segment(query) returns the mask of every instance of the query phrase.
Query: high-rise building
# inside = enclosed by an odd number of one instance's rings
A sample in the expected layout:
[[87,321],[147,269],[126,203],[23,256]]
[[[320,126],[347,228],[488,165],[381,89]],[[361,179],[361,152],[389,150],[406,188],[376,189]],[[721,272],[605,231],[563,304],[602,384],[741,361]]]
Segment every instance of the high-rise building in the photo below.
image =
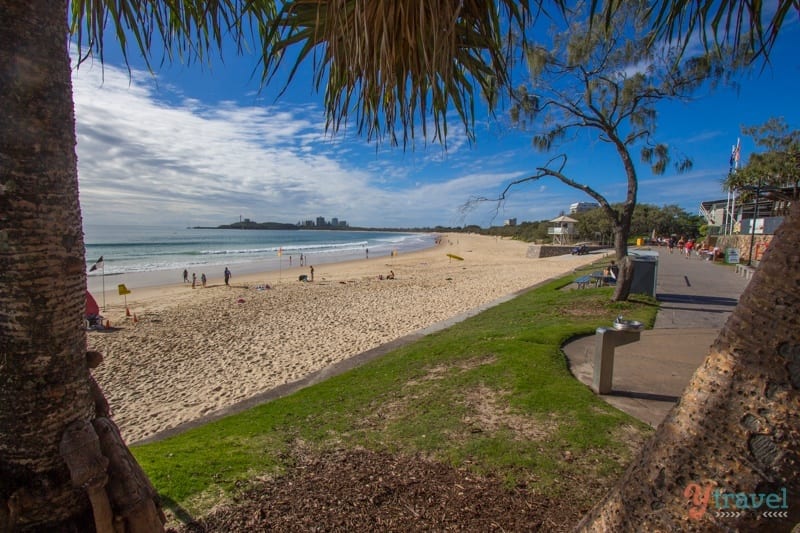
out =
[[600,207],[598,203],[588,202],[575,202],[570,205],[570,214],[580,213],[583,212],[598,208]]

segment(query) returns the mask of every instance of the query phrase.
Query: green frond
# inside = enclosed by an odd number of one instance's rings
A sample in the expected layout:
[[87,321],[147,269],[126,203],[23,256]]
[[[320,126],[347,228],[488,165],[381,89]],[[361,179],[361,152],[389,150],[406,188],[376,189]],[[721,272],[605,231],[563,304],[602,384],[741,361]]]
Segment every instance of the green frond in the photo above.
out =
[[[734,50],[744,49],[751,52],[751,59],[760,56],[768,56],[784,24],[795,20],[798,11],[797,0],[779,0],[775,3],[769,2],[693,0],[656,0],[649,3],[647,20],[653,30],[652,45],[663,39],[681,43],[684,50],[695,36],[708,48],[730,45]],[[603,16],[597,23],[609,29],[613,24],[614,14],[631,2],[621,0],[591,0],[589,12],[592,17],[596,14]]]
[[[471,136],[474,123],[474,101],[481,93],[492,103],[500,87],[507,85],[509,77],[509,43],[502,38],[509,27],[523,31],[530,15],[528,1],[503,0],[499,3],[486,0],[445,0],[434,2],[426,0],[291,0],[282,5],[269,37],[274,46],[263,54],[263,84],[274,78],[283,60],[293,62],[286,86],[291,82],[298,66],[313,52],[316,91],[324,91],[328,129],[334,133],[345,123],[347,116],[354,115],[358,131],[372,140],[398,142],[397,130],[401,132],[404,147],[415,138],[417,126],[427,135],[426,118],[432,118],[434,140],[445,141],[448,110],[453,107]],[[291,47],[302,45],[301,52],[289,59]]]
[[248,37],[260,38],[272,24],[276,15],[275,0],[70,0],[70,34],[75,38],[81,60],[95,54],[102,62],[107,25],[112,27],[114,37],[119,41],[124,58],[128,62],[131,40],[148,65],[152,68],[153,53],[159,51],[163,53],[161,61],[208,61],[212,52],[221,50],[224,41],[234,40],[240,53],[248,44]]

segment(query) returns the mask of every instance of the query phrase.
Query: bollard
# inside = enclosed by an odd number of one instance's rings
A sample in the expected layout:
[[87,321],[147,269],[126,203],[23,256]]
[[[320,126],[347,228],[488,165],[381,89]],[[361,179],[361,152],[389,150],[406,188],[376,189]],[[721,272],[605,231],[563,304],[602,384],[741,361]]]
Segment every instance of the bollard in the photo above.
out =
[[616,347],[636,342],[640,340],[640,328],[630,329],[620,329],[600,327],[596,331],[596,343],[593,374],[593,390],[599,394],[607,394],[611,392],[612,388],[612,383],[614,359],[614,351]]

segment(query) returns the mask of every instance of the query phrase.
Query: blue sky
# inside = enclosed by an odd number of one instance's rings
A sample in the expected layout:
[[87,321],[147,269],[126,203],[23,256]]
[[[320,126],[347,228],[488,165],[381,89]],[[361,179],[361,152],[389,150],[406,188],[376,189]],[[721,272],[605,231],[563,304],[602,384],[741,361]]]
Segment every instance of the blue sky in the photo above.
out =
[[[257,80],[251,77],[258,58],[228,54],[210,67],[175,63],[158,68],[152,76],[134,59],[129,73],[117,52],[107,46],[105,66],[86,62],[73,72],[78,142],[80,193],[85,225],[132,224],[184,226],[226,224],[244,217],[257,221],[295,222],[320,217],[342,219],[355,226],[394,227],[500,225],[504,219],[537,220],[555,218],[572,203],[592,199],[550,178],[518,187],[498,210],[496,203],[485,203],[466,213],[460,208],[473,196],[496,197],[508,182],[528,175],[558,152],[569,155],[565,174],[598,190],[612,202],[624,199],[626,182],[618,158],[601,142],[582,138],[546,155],[531,148],[532,129],[518,130],[509,121],[507,108],[476,117],[476,142],[469,143],[455,115],[450,122],[446,152],[439,145],[419,143],[412,149],[370,144],[351,128],[332,137],[325,135],[321,95],[316,95],[305,71],[276,102],[277,85],[259,93]],[[743,163],[755,149],[752,139],[741,136],[740,126],[761,124],[772,116],[783,116],[793,130],[799,127],[800,64],[796,50],[800,42],[800,30],[796,20],[785,26],[768,66],[741,75],[738,89],[699,90],[692,102],[667,102],[660,106],[656,139],[694,159],[694,169],[681,175],[670,170],[658,177],[639,163],[639,203],[676,204],[695,214],[700,201],[725,197],[719,185],[726,173],[732,144],[741,137]]]

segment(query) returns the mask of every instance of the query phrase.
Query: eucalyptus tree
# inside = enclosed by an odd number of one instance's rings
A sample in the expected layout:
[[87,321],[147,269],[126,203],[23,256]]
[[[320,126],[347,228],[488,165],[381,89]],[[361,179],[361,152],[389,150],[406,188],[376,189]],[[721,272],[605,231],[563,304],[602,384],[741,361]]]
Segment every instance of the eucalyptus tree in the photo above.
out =
[[[578,177],[570,174],[566,152],[553,158],[530,175],[513,181],[501,193],[499,199],[503,201],[513,187],[544,178],[554,178],[585,193],[597,202],[613,225],[615,252],[621,269],[613,300],[626,300],[630,291],[633,263],[628,257],[628,240],[639,187],[639,170],[633,153],[638,150],[642,162],[655,174],[663,174],[671,161],[670,147],[655,140],[658,104],[670,99],[686,99],[701,86],[718,82],[728,74],[725,61],[729,58],[716,49],[691,57],[681,57],[680,50],[665,43],[659,47],[652,46],[653,32],[646,27],[647,5],[641,2],[629,2],[614,13],[612,25],[604,26],[599,19],[590,24],[584,19],[570,23],[566,29],[554,35],[551,48],[527,41],[523,45],[531,78],[529,83],[516,89],[510,118],[516,123],[534,128],[533,146],[544,153],[556,149],[567,151],[574,137],[608,143],[621,164],[625,195],[622,204],[613,205],[589,182],[602,176]],[[675,163],[676,170],[682,171],[692,167],[689,159],[681,156]],[[597,170],[606,174],[614,170]]]
[[661,236],[680,235],[693,238],[698,235],[702,220],[700,216],[691,214],[677,205],[658,206],[640,203],[635,207],[631,228],[632,234],[640,236]]

